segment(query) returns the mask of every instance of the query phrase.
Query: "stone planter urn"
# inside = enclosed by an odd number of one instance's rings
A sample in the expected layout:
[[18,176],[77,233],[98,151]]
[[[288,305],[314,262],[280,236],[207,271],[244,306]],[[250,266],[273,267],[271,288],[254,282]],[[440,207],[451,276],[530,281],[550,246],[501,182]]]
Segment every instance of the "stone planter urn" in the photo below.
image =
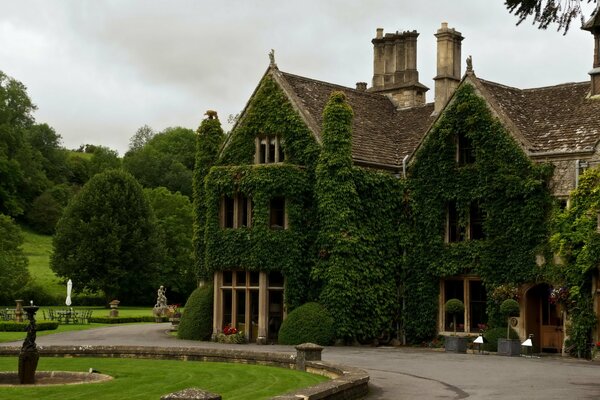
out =
[[459,336],[444,336],[444,343],[445,351],[447,352],[462,353],[466,353],[467,349],[467,338]]
[[505,356],[519,356],[521,353],[521,343],[520,339],[511,339],[499,338],[498,343],[497,354]]

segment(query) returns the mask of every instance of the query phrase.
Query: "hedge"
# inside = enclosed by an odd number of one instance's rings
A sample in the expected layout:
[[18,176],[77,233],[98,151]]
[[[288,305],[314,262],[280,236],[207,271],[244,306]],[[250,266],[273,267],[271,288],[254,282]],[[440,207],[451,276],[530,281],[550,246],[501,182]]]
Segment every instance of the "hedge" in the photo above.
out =
[[323,345],[330,345],[334,338],[334,320],[324,306],[318,303],[312,302],[303,305],[291,312],[283,322],[279,331],[278,338],[279,344],[294,345],[308,342]]
[[184,311],[182,315],[178,329],[178,338],[192,340],[208,340],[212,334],[213,320],[213,289],[212,285],[207,285],[198,288],[193,291],[185,305]]
[[[89,323],[113,324],[129,323],[144,322],[155,322],[155,316],[138,316],[136,317],[93,317],[89,318]],[[169,318],[161,317],[161,322],[167,322]]]
[[[0,331],[5,332],[25,332],[30,322],[0,321]],[[36,331],[55,330],[59,325],[59,323],[55,321],[40,321],[36,323]]]

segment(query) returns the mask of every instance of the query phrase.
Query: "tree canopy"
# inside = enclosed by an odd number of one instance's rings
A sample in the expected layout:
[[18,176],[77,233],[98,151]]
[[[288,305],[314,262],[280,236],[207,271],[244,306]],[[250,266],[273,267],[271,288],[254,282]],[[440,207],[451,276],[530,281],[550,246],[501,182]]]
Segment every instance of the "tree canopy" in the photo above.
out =
[[[570,27],[571,22],[578,17],[584,18],[581,7],[581,3],[586,0],[506,0],[505,4],[508,10],[519,18],[517,25],[521,23],[529,17],[533,15],[533,24],[537,24],[539,29],[545,29],[554,24],[558,25],[558,31],[562,31],[566,34]],[[587,3],[597,3],[597,0],[587,0]]]
[[28,261],[22,250],[23,236],[20,229],[13,219],[8,216],[0,214],[0,286],[2,289],[0,292],[0,300],[1,304],[7,304],[15,299],[13,294],[26,285],[30,277],[27,269]]
[[156,231],[155,219],[150,205],[143,193],[140,184],[127,172],[116,170],[109,170],[91,178],[69,204],[58,224],[53,241],[54,252],[51,258],[51,268],[59,276],[65,279],[71,279],[76,287],[93,291],[102,290],[110,300],[117,298],[122,301],[139,302],[148,301],[153,297],[157,279],[158,263],[162,257],[161,250]]

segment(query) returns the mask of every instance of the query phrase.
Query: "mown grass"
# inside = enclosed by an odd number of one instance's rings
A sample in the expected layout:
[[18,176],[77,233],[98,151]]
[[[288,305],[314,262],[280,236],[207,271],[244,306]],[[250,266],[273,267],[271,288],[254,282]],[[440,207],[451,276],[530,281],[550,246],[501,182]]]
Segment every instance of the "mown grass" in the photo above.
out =
[[[102,383],[65,386],[30,387],[26,388],[8,387],[0,389],[0,400],[25,399],[66,400],[86,400],[90,398],[97,400],[130,399],[158,399],[162,395],[191,387],[197,387],[215,393],[221,394],[223,399],[252,400],[266,399],[299,388],[310,386],[326,380],[324,377],[288,369],[255,365],[218,363],[207,362],[134,359],[71,358],[67,359],[41,357],[38,370],[88,371],[90,367],[112,376],[114,380]],[[0,357],[0,371],[16,371],[18,362],[17,357]]]
[[29,272],[34,282],[45,289],[48,294],[58,297],[62,296],[66,296],[66,287],[59,279],[50,268],[50,256],[52,252],[52,236],[39,234],[25,227],[21,227],[24,237],[23,251],[29,260]]

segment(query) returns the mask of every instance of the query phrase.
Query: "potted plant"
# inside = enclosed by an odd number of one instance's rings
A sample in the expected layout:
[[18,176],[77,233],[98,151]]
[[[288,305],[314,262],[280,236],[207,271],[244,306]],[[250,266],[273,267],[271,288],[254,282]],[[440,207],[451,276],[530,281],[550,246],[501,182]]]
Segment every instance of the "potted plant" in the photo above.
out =
[[520,355],[521,347],[520,339],[510,339],[510,332],[511,326],[510,319],[513,317],[518,317],[520,313],[519,305],[517,301],[513,299],[508,299],[503,301],[500,307],[500,311],[507,319],[507,334],[506,339],[502,338],[498,338],[498,348],[497,355],[516,356]]
[[466,353],[467,347],[467,341],[465,337],[461,337],[456,335],[456,329],[457,325],[456,320],[456,316],[459,314],[464,313],[465,307],[463,302],[458,299],[454,298],[447,301],[444,306],[446,313],[452,315],[453,319],[453,328],[454,332],[452,336],[448,336],[444,338],[445,351],[447,352]]
[[167,309],[167,315],[169,318],[169,320],[172,324],[171,330],[176,331],[180,322],[181,314],[179,310],[180,305],[178,304],[172,304],[174,305],[169,305]]

